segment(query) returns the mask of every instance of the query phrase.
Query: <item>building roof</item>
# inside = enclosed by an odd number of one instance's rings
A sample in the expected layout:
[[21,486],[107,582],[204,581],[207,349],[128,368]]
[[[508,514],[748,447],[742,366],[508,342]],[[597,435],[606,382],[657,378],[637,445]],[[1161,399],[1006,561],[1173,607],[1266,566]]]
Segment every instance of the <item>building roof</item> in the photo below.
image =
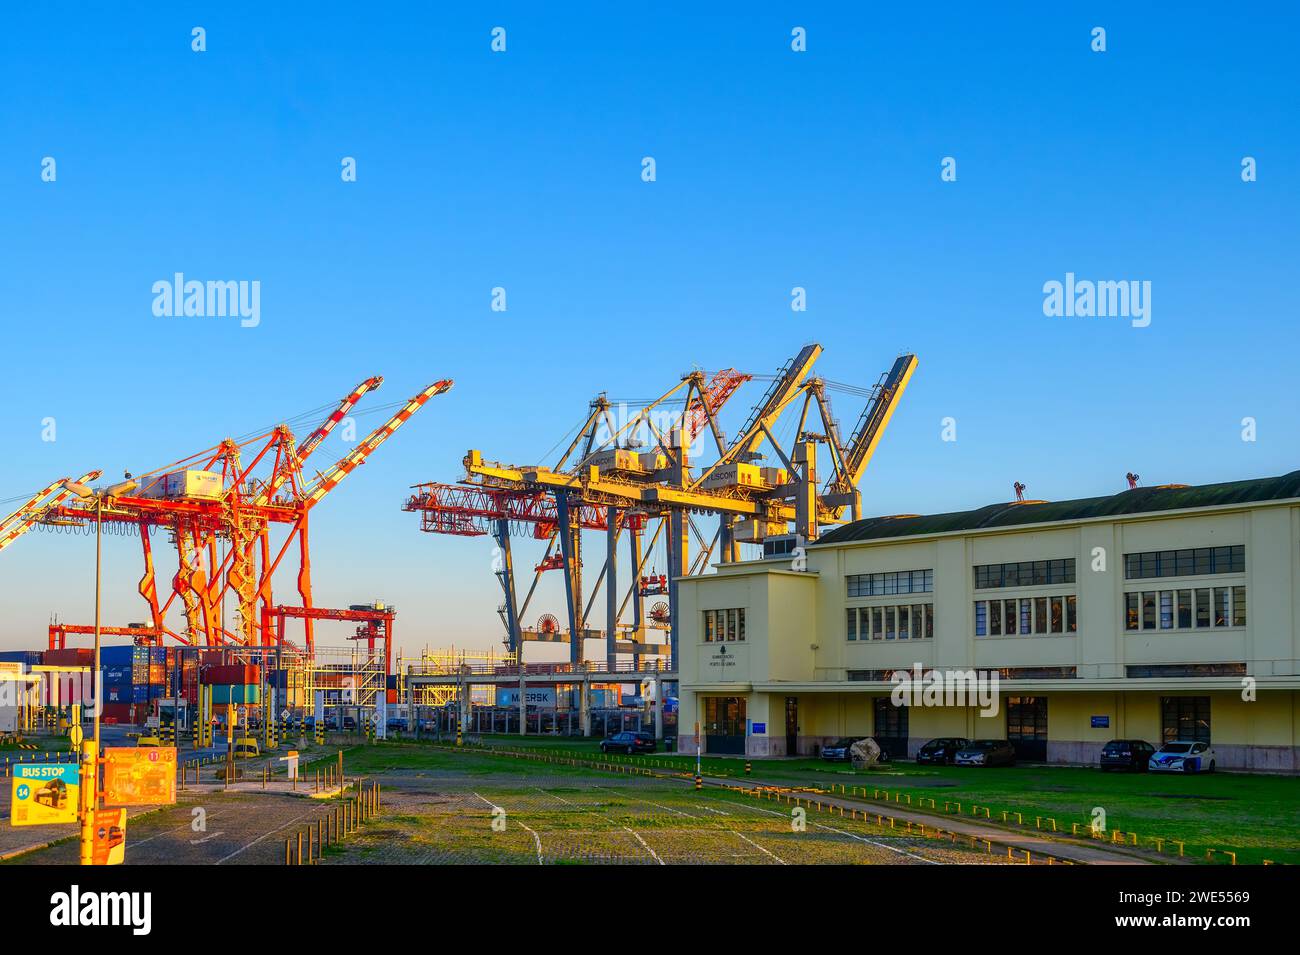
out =
[[997,503],[973,510],[939,514],[865,518],[836,528],[819,537],[817,544],[836,544],[908,536],[943,534],[953,532],[1089,519],[1300,498],[1300,470],[1282,476],[1199,486],[1174,486],[1140,487],[1109,496],[1055,502]]

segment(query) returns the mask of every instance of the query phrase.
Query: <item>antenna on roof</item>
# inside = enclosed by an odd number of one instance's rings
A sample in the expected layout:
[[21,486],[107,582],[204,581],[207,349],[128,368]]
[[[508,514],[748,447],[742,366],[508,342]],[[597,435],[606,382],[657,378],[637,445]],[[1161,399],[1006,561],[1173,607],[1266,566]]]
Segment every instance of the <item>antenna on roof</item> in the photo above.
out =
[[1132,472],[1126,472],[1126,478],[1129,489],[1134,489],[1137,487],[1140,480],[1140,475]]
[[1016,481],[1013,485],[1017,502],[1024,502],[1024,492],[1026,489],[1026,485],[1020,481]]

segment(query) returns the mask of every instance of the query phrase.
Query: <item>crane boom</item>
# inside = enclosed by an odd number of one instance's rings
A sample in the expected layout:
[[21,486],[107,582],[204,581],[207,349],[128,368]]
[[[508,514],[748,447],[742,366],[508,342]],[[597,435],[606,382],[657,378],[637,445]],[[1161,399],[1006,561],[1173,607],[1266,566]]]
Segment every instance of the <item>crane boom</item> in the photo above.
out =
[[[0,551],[8,546],[38,523],[43,512],[49,508],[58,506],[72,493],[66,486],[70,479],[63,478],[48,485],[0,523]],[[83,484],[96,480],[103,474],[101,470],[93,470],[82,475],[76,483]],[[48,501],[44,499],[57,492],[53,498]]]
[[369,391],[378,389],[383,381],[382,376],[374,376],[360,383],[346,396],[340,402],[339,406],[296,449],[292,462],[285,462],[271,478],[254,499],[255,505],[267,504],[295,470],[300,470],[301,466],[310,455],[325,439],[339,422],[344,419],[359,400]]
[[860,482],[875,450],[918,364],[917,357],[911,353],[899,356],[873,392],[856,425],[850,443],[846,462],[850,487],[856,487]]
[[298,446],[296,458],[300,464],[309,456],[367,392],[378,389],[382,384],[383,380],[382,376],[374,376],[358,384],[352,392],[341,401],[337,409],[310,435]]
[[441,380],[434,383],[410,399],[394,416],[359,443],[358,447],[321,474],[315,484],[305,493],[303,501],[304,507],[309,509],[319,502],[370,455],[378,447],[430,399],[449,390],[454,382],[450,380]]
[[754,452],[764,438],[764,428],[770,427],[785,406],[798,391],[803,381],[822,352],[822,347],[816,343],[805,346],[782,370],[770,387],[762,402],[755,407],[744,427],[739,433],[727,456],[731,460],[739,460],[735,453],[738,449],[742,455]]

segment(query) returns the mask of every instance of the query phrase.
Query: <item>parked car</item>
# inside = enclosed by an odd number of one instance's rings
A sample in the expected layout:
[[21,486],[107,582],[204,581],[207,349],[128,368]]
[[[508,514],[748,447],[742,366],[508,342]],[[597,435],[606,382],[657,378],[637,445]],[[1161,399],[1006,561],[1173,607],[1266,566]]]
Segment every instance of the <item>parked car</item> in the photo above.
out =
[[927,741],[918,751],[916,755],[916,763],[921,764],[951,764],[960,750],[970,745],[971,741],[966,738],[938,738]]
[[1016,761],[1015,751],[1011,743],[1005,740],[992,740],[973,740],[955,753],[954,765],[987,767],[996,766],[1013,766]]
[[1154,754],[1156,748],[1144,740],[1135,739],[1133,740],[1111,740],[1103,747],[1099,759],[1099,765],[1102,770],[1121,769],[1132,771],[1146,771],[1150,757]]
[[656,748],[655,738],[652,734],[644,732],[628,732],[618,733],[601,741],[600,746],[602,753],[617,752],[623,752],[629,754],[654,752]]
[[1192,741],[1172,741],[1164,744],[1149,758],[1148,765],[1149,770],[1155,772],[1180,772],[1185,773],[1214,772],[1216,768],[1216,754],[1208,743]]

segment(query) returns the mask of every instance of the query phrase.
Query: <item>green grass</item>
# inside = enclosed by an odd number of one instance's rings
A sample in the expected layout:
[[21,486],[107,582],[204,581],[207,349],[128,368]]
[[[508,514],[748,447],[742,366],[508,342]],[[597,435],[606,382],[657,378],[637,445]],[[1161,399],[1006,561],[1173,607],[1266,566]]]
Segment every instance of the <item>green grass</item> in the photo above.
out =
[[[805,759],[753,760],[753,779],[788,785],[827,788],[833,783],[911,794],[913,807],[920,807],[920,798],[935,799],[941,811],[945,802],[960,803],[968,816],[971,803],[988,808],[992,822],[1001,822],[1001,812],[1021,813],[1031,827],[1035,816],[1054,819],[1067,834],[1075,822],[1087,827],[1097,807],[1105,811],[1107,829],[1137,833],[1144,847],[1153,838],[1166,839],[1165,853],[1178,851],[1168,840],[1183,841],[1187,858],[1204,859],[1207,849],[1236,851],[1239,864],[1273,862],[1300,863],[1300,778],[1226,773],[1187,776],[1138,773],[1104,773],[1097,769],[1057,766],[980,769],[895,763],[856,773],[844,764]],[[563,738],[485,736],[484,744],[600,758],[598,740]],[[694,772],[695,756],[654,754],[644,757],[610,756],[611,761],[630,762],[671,771]],[[744,777],[744,758],[705,756],[701,761],[704,775]]]

